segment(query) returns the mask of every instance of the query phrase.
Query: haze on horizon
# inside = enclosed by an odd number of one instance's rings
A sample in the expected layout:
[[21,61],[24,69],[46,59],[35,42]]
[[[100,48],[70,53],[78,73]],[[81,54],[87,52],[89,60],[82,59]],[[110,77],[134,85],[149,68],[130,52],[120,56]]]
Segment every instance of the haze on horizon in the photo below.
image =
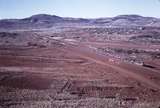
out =
[[107,17],[111,17],[119,15],[134,14],[145,16],[153,17],[157,17],[160,18],[160,12],[159,14],[160,8],[160,1],[158,0],[0,0],[0,19],[11,18],[23,18],[31,16],[37,14],[48,14],[60,16],[65,17],[85,18],[92,18]]

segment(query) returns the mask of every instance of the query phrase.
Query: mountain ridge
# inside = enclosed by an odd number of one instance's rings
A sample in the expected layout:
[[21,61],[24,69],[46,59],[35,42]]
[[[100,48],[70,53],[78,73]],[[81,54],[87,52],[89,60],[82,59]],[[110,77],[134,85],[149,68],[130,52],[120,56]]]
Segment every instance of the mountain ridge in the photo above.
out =
[[80,26],[95,26],[116,27],[134,26],[156,26],[160,27],[160,19],[158,18],[150,17],[146,17],[138,15],[119,15],[115,17],[96,18],[89,19],[85,18],[78,18],[66,17],[62,17],[54,15],[44,14],[37,14],[26,18],[20,19],[4,19],[0,20],[0,28],[7,29],[11,29],[28,28],[48,28],[53,27],[58,25],[59,26]]

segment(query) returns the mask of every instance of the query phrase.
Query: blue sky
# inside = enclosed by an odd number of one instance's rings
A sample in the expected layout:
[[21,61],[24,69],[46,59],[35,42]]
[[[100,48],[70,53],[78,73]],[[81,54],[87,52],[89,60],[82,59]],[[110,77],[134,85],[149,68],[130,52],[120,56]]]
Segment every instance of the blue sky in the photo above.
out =
[[36,14],[40,14],[44,13],[48,14],[61,16],[68,17],[76,17],[89,18],[106,17],[110,17],[125,14],[137,14],[145,16],[159,17],[160,19],[160,0],[0,0],[0,17],[1,19],[6,18],[22,18],[30,16]]

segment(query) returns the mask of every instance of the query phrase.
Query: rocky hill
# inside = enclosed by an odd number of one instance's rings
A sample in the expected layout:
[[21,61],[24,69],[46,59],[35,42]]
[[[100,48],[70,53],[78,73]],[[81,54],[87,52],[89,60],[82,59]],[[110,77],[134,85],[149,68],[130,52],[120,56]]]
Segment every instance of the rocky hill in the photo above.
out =
[[91,19],[75,18],[71,18],[61,17],[53,15],[41,14],[37,14],[39,15],[34,15],[30,17],[22,19],[6,19],[0,20],[0,29],[26,29],[32,28],[30,29],[45,28],[49,28],[57,26],[73,26],[71,27],[78,26],[94,26],[111,27],[125,27],[142,26],[154,26],[159,27],[160,25],[160,19],[151,17],[145,17],[137,15],[120,15],[115,17],[109,18],[103,18]]

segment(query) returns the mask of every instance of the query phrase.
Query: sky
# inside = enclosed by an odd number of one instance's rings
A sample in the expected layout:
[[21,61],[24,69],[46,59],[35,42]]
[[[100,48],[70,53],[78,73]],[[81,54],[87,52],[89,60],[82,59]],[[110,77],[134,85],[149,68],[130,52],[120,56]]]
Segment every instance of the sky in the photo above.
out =
[[0,19],[9,18],[23,18],[28,17],[32,15],[39,14],[48,14],[66,17],[85,18],[92,18],[107,17],[111,17],[119,15],[130,14],[136,14],[144,16],[156,17],[160,18],[160,0],[0,0]]

